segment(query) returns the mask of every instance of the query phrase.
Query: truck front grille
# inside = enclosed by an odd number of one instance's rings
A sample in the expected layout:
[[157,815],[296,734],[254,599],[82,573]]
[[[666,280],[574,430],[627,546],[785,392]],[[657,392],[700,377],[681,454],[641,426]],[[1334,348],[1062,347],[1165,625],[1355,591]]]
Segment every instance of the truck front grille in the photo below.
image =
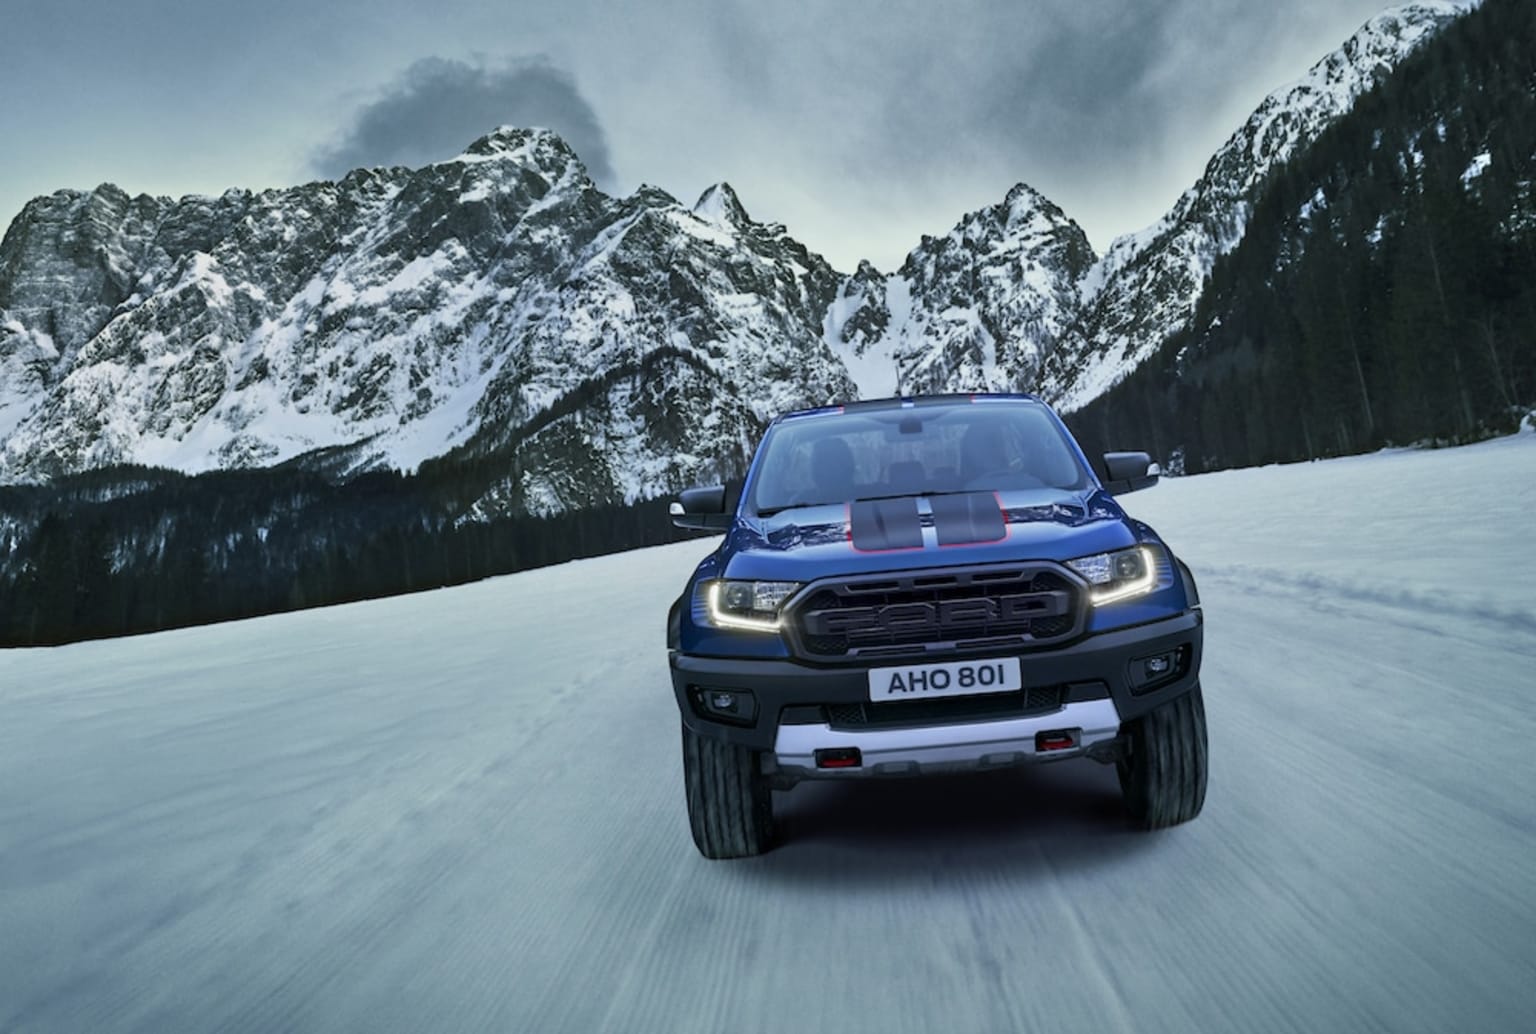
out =
[[827,661],[845,660],[866,662],[950,652],[1025,649],[1064,641],[1079,633],[1084,615],[1080,588],[1065,571],[1047,563],[1003,567],[956,569],[814,583],[789,609],[787,625],[795,652],[809,659]]

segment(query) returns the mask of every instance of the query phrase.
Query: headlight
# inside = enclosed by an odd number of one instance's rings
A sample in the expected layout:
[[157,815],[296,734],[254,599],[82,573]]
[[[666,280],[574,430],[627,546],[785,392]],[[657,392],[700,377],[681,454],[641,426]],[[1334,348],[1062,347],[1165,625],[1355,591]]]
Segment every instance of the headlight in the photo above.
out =
[[1111,553],[1099,554],[1068,561],[1067,565],[1086,579],[1091,584],[1090,599],[1094,605],[1101,605],[1146,594],[1152,590],[1157,580],[1151,550],[1143,546]]
[[787,582],[743,581],[720,580],[707,584],[706,596],[710,621],[717,627],[736,628],[773,632],[780,628],[779,610],[783,602],[799,588],[799,583]]

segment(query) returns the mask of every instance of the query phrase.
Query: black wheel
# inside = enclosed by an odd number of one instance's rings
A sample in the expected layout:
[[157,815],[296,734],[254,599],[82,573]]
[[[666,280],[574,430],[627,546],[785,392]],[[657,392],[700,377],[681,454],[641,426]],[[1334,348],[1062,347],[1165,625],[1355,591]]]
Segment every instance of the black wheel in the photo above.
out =
[[1202,809],[1207,785],[1207,736],[1201,689],[1197,684],[1191,691],[1124,725],[1128,740],[1128,753],[1117,764],[1125,805],[1135,823],[1145,829],[1161,829],[1194,819]]
[[773,836],[772,793],[768,780],[759,770],[759,753],[694,733],[684,724],[682,730],[684,771],[690,824],[696,847],[705,858],[720,859],[754,856],[768,849]]

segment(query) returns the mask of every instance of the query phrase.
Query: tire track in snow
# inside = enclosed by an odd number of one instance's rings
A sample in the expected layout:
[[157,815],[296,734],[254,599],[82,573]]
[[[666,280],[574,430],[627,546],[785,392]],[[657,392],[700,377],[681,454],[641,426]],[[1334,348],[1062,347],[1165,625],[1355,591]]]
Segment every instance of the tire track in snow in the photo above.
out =
[[1241,564],[1207,564],[1199,567],[1195,573],[1202,585],[1209,580],[1260,592],[1284,591],[1326,604],[1340,600],[1377,604],[1408,613],[1402,615],[1402,623],[1415,627],[1423,627],[1430,621],[1444,617],[1452,617],[1496,625],[1505,630],[1525,634],[1536,634],[1536,610],[1513,608],[1462,595],[1456,590],[1424,591],[1406,586],[1383,583],[1372,584],[1336,578],[1310,571]]

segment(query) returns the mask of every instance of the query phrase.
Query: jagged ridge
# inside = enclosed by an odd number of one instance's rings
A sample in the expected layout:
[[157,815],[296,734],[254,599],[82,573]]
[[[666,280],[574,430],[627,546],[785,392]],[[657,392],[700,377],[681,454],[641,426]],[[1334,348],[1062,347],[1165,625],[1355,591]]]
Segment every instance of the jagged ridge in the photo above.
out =
[[469,518],[633,499],[736,468],[769,414],[851,394],[1037,388],[1071,410],[1109,386],[1187,321],[1212,260],[1235,245],[1269,172],[1346,109],[1363,89],[1466,6],[1426,0],[1378,16],[1301,80],[1267,98],[1165,218],[1096,259],[1080,229],[1054,204],[1021,183],[998,204],[966,215],[946,236],[925,238],[889,277],[867,263],[843,277],[776,225],[756,224],[728,185],[712,187],[690,208],[653,186],[619,200],[597,191],[571,149],[550,132],[503,128],[475,142],[458,158],[419,169],[360,170],[337,182],[208,198],[131,198],[110,184],[88,193],[63,192],[29,203],[0,244],[0,484],[132,461],[192,471],[299,461],[338,475],[378,466],[413,467],[432,456],[477,467],[483,492],[463,504]]
[[1477,0],[1420,0],[1376,15],[1338,49],[1315,64],[1304,77],[1271,93],[1211,159],[1201,177],[1157,224],[1116,240],[1082,280],[1082,309],[1046,362],[1038,389],[1065,411],[1073,411],[1108,389],[1151,355],[1164,340],[1187,325],[1216,257],[1231,251],[1242,239],[1250,213],[1272,172],[1352,107],[1356,99],[1444,26],[1476,4]]
[[188,470],[272,464],[321,449],[343,470],[415,464],[459,446],[486,450],[570,392],[661,349],[699,360],[650,370],[645,382],[620,382],[536,443],[542,463],[523,463],[520,483],[498,486],[496,497],[509,506],[554,510],[596,499],[633,498],[735,462],[769,412],[851,392],[842,368],[820,342],[821,319],[838,281],[833,270],[777,227],[752,222],[728,185],[711,189],[692,211],[655,187],[618,200],[599,192],[564,141],[545,131],[502,129],[472,144],[461,157],[418,170],[380,169],[282,191],[183,199],[129,198],[114,187],[56,194],[29,204],[0,244],[0,409],[6,481],[32,480],[115,463],[136,462]]

